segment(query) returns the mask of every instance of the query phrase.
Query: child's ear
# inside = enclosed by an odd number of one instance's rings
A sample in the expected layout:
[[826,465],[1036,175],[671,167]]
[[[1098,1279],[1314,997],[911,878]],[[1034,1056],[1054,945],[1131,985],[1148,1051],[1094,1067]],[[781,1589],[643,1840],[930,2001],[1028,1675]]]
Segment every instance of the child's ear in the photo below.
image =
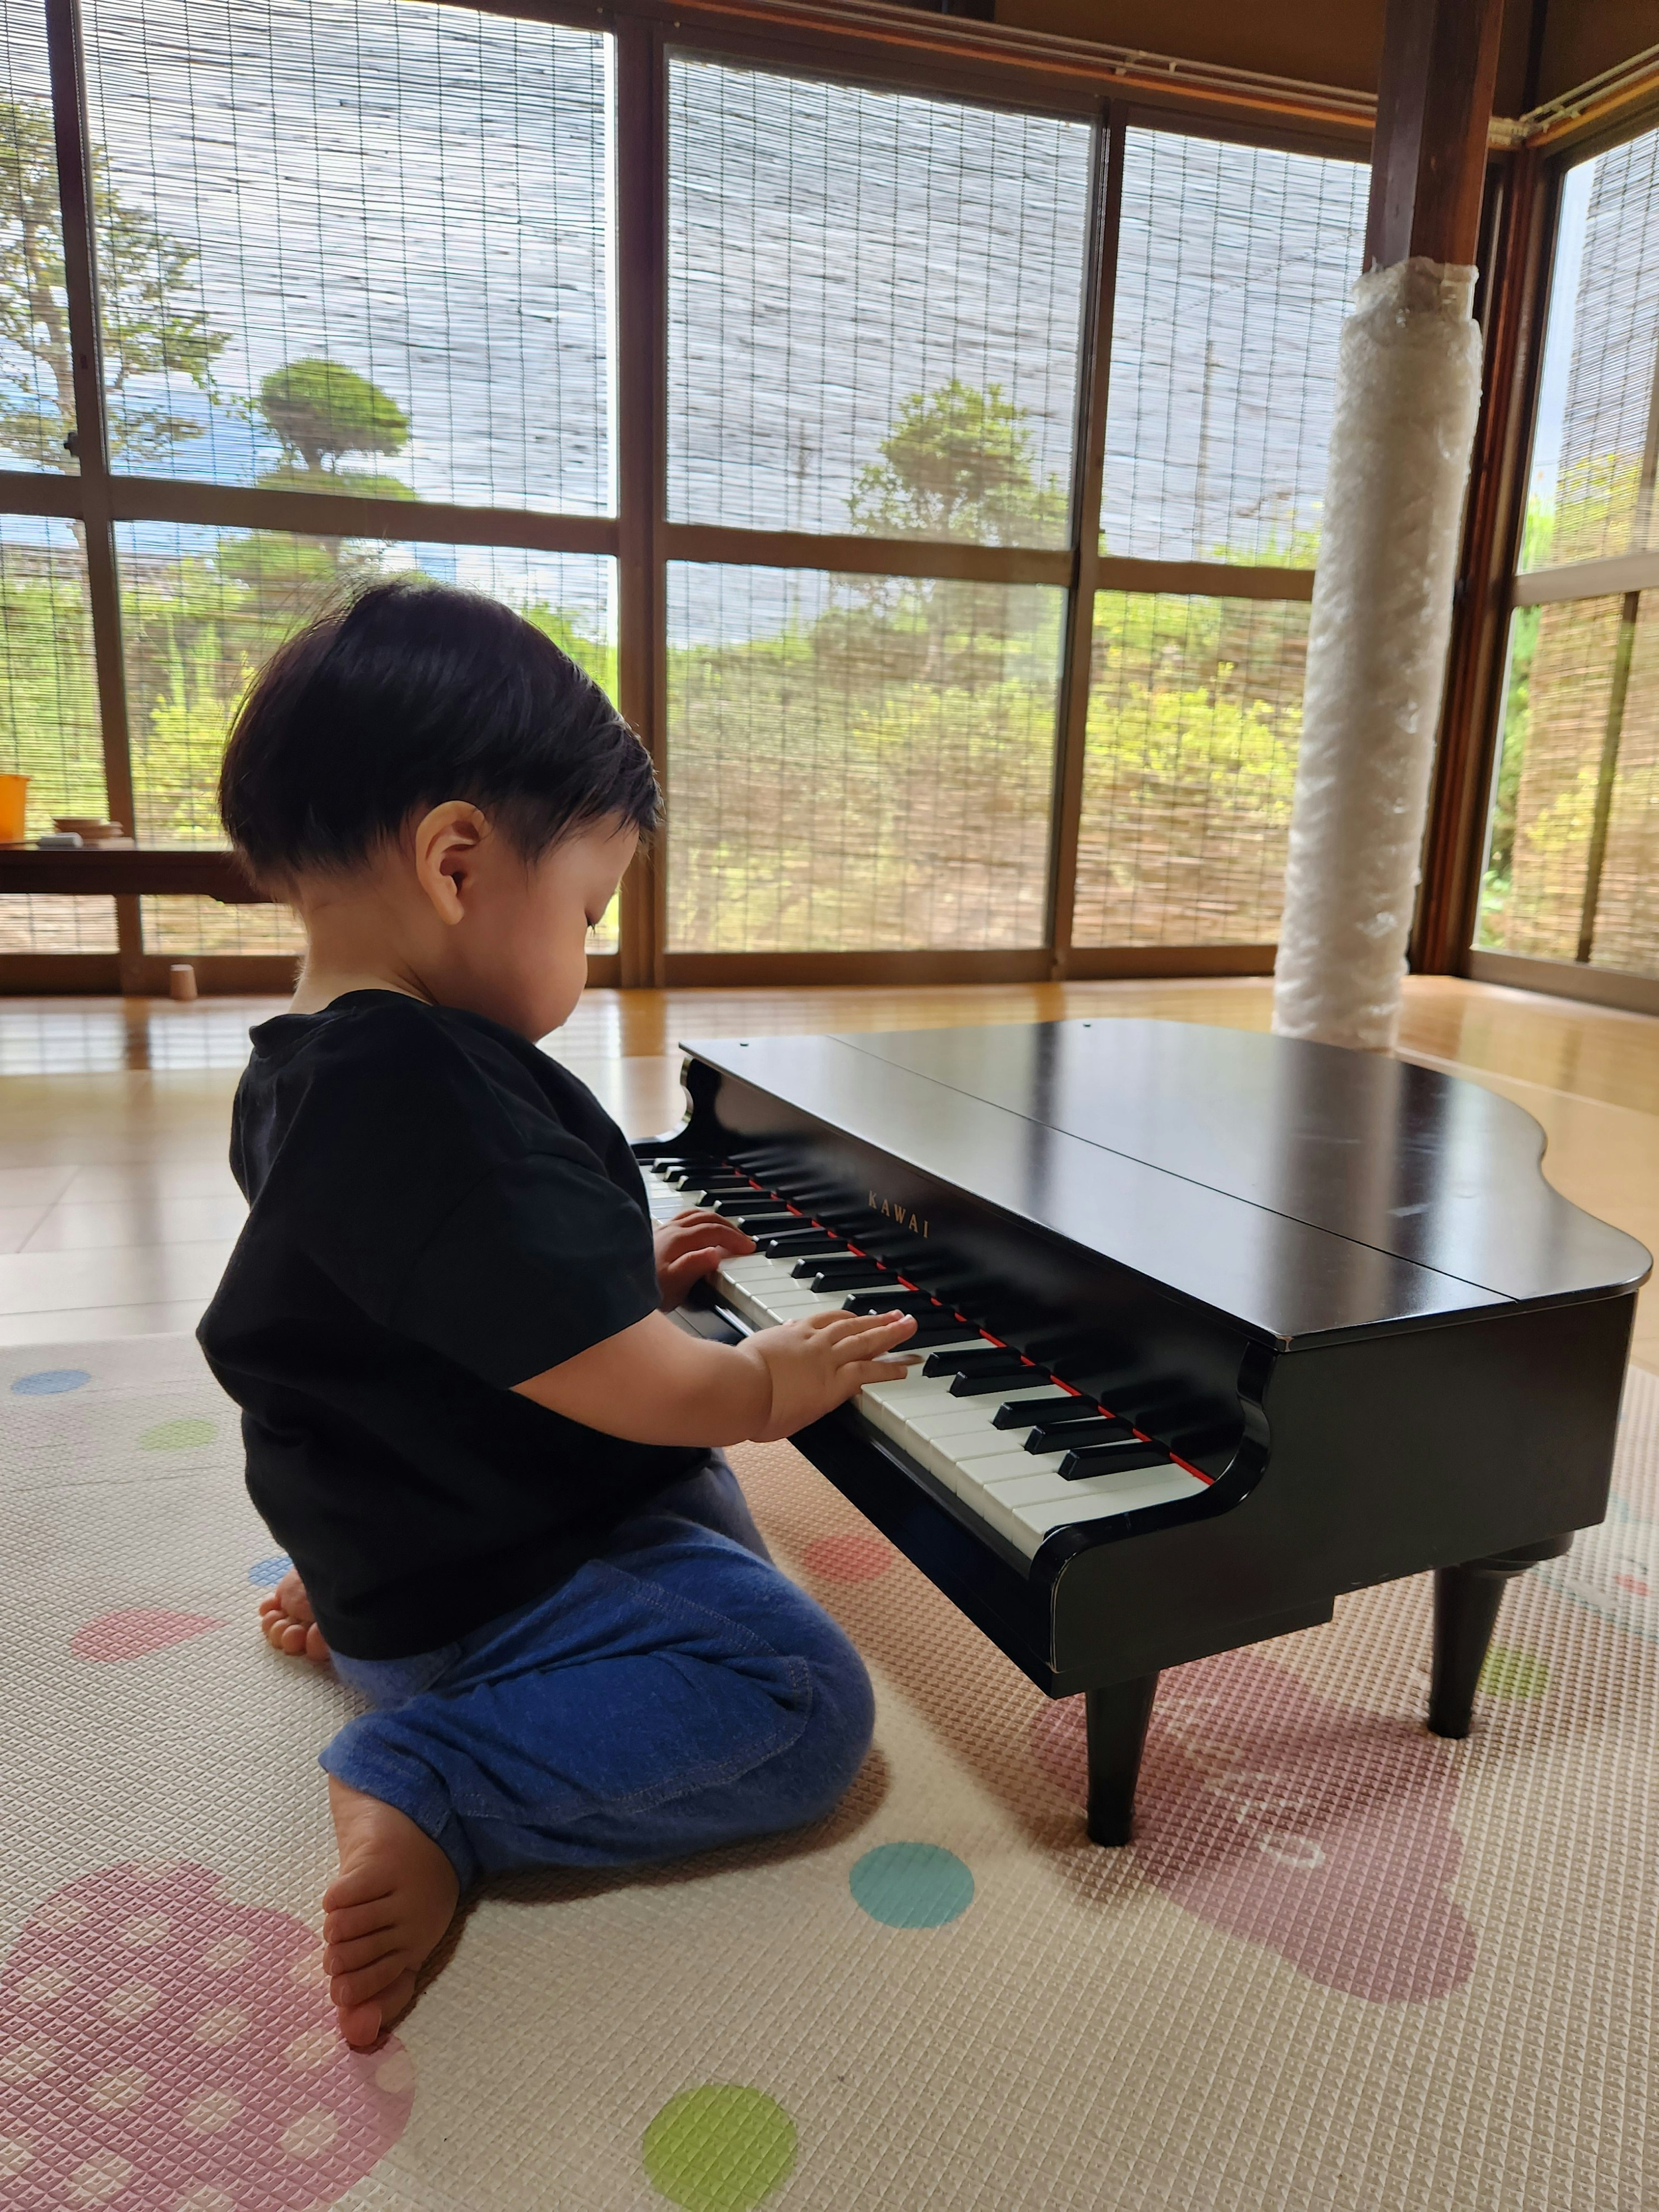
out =
[[483,812],[471,803],[452,799],[432,808],[416,826],[413,834],[413,860],[417,883],[440,918],[447,926],[454,926],[464,918],[468,887],[478,851],[489,835],[489,824]]

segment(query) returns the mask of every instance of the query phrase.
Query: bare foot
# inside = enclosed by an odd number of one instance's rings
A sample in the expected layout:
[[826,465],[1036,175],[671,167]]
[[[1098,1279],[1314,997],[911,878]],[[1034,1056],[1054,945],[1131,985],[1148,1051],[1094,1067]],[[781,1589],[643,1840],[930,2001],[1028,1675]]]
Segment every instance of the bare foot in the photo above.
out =
[[262,1632],[273,1649],[289,1656],[303,1656],[318,1666],[327,1665],[331,1656],[297,1570],[290,1569],[276,1588],[261,1601],[258,1608]]
[[459,1896],[458,1879],[445,1852],[404,1814],[380,1800],[355,1790],[331,1776],[328,1786],[340,1860],[340,1874],[324,1895],[325,1965],[343,2039],[354,2048],[368,2048],[407,2008],[414,1995],[416,1975],[453,1920]]

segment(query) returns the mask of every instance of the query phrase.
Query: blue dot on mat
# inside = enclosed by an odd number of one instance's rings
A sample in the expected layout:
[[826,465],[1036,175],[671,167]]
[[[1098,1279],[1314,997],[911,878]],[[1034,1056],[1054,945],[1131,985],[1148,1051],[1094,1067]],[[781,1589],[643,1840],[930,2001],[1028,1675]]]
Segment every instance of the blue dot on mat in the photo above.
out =
[[92,1378],[87,1370],[71,1369],[39,1370],[19,1376],[10,1385],[11,1391],[17,1395],[60,1395],[76,1390],[88,1383]]
[[287,1555],[278,1554],[254,1562],[247,1571],[247,1581],[257,1587],[273,1588],[276,1586],[292,1566],[292,1561]]
[[957,1919],[968,1909],[975,1894],[974,1877],[964,1862],[942,1846],[920,1842],[898,1842],[876,1847],[860,1858],[851,1870],[850,1885],[854,1899],[868,1916],[886,1926],[913,1929],[939,1927]]

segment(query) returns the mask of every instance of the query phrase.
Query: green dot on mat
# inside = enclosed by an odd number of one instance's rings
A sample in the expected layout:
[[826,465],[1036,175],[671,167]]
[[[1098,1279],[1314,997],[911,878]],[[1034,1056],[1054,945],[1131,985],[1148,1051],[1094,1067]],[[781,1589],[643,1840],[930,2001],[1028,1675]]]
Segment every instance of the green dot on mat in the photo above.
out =
[[943,1847],[922,1842],[899,1842],[876,1847],[860,1858],[851,1870],[850,1885],[854,1899],[870,1917],[887,1926],[913,1929],[940,1927],[960,1917],[972,1902],[975,1888],[971,1871],[959,1857]]
[[751,2212],[777,2189],[792,2171],[798,2149],[794,2122],[774,2100],[759,2090],[737,2085],[711,2084],[681,2094],[660,2109],[645,2130],[641,2153],[647,2173],[655,2189],[685,2212]]
[[205,1419],[185,1417],[161,1422],[143,1431],[138,1438],[139,1448],[148,1450],[168,1450],[204,1444],[213,1441],[217,1432],[216,1424]]
[[1549,1682],[1549,1668],[1546,1660],[1522,1649],[1494,1644],[1489,1648],[1479,1682],[1482,1692],[1515,1698],[1527,1698],[1540,1695]]

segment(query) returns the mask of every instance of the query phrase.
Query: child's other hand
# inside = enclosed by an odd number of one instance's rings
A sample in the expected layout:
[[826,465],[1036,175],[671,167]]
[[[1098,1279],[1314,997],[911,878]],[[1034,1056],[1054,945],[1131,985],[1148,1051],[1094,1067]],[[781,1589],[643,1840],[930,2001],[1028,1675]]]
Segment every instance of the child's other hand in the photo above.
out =
[[671,1310],[680,1304],[693,1283],[714,1272],[726,1257],[747,1255],[756,1250],[755,1242],[727,1218],[711,1209],[699,1207],[681,1213],[653,1231],[656,1270],[663,1310]]
[[288,1656],[303,1656],[319,1667],[329,1663],[330,1650],[315,1620],[314,1613],[298,1571],[290,1568],[279,1583],[261,1601],[258,1608],[262,1632],[273,1649]]
[[908,1362],[884,1356],[899,1350],[917,1326],[912,1316],[902,1315],[870,1316],[827,1312],[756,1333],[744,1348],[763,1363],[771,1382],[770,1408],[764,1425],[750,1431],[753,1441],[772,1441],[785,1437],[852,1398],[864,1385],[901,1379],[908,1370]]

